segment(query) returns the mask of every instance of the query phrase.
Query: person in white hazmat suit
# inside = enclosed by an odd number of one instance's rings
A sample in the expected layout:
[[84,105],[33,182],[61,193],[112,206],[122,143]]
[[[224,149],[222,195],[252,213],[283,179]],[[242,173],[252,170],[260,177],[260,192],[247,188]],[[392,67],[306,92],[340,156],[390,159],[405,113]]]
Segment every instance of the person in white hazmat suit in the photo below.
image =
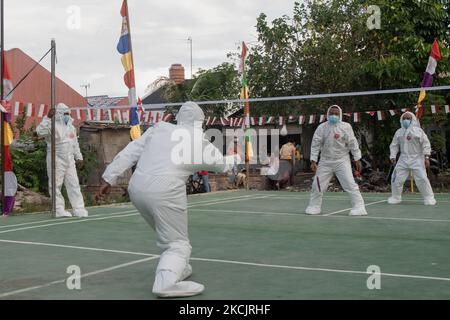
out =
[[[51,109],[36,129],[38,136],[45,138],[47,145],[47,170],[49,181],[49,192],[52,193],[51,176],[51,118],[55,116],[55,134],[56,142],[55,146],[56,156],[56,186],[55,190],[56,196],[56,217],[72,217],[72,215],[78,217],[87,217],[89,212],[85,209],[83,197],[81,192],[76,167],[76,163],[82,163],[83,157],[79,147],[76,128],[72,124],[73,120],[70,116],[70,108],[63,103],[59,103],[55,109]],[[65,202],[61,189],[64,182],[72,209],[72,214],[65,210]]]
[[[427,175],[426,168],[430,166],[429,158],[431,154],[431,147],[429,139],[419,124],[414,114],[410,112],[406,112],[400,117],[401,128],[397,130],[390,146],[390,157],[391,163],[396,165],[391,178],[392,195],[388,200],[388,204],[396,204],[401,203],[402,197],[403,185],[412,171],[415,182],[424,200],[424,205],[435,205],[436,201]],[[396,161],[398,152],[400,152],[400,158]]]
[[132,202],[144,218],[156,232],[157,244],[162,251],[156,272],[153,288],[153,293],[160,297],[180,297],[200,294],[204,289],[203,284],[184,280],[192,274],[192,268],[189,261],[192,248],[188,236],[188,228],[186,182],[189,175],[202,170],[225,172],[231,168],[237,156],[223,157],[222,153],[205,138],[202,127],[204,116],[203,112],[199,106],[193,102],[186,102],[180,109],[176,117],[177,125],[164,122],[158,123],[151,127],[137,140],[130,143],[117,155],[106,169],[103,175],[104,181],[98,195],[101,200],[109,191],[110,187],[116,183],[118,177],[136,164],[136,168],[130,180],[128,190]]
[[[342,110],[338,105],[333,105],[327,111],[327,122],[320,124],[314,134],[311,147],[311,169],[315,173],[309,204],[305,212],[310,215],[320,214],[321,210],[323,194],[326,190],[331,179],[335,174],[342,187],[351,197],[352,208],[349,215],[356,216],[367,215],[365,204],[358,187],[353,177],[350,157],[348,152],[351,152],[356,163],[356,169],[361,172],[361,152],[352,128],[350,124],[342,121]],[[320,162],[318,163],[319,153],[320,155]]]

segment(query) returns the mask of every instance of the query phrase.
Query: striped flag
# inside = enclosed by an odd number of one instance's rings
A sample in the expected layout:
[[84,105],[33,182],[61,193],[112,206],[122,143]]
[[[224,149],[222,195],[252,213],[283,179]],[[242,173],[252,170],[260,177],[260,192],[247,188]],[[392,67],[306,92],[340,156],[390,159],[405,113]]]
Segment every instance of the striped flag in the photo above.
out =
[[445,105],[445,113],[450,113],[450,109],[449,105]]
[[8,62],[7,64],[5,52],[3,52],[3,64],[4,68],[3,73],[3,92],[4,98],[2,99],[9,102],[11,100],[13,95],[11,91],[12,91],[13,87],[12,80],[10,72]]
[[422,88],[427,88],[432,86],[434,73],[437,66],[437,62],[442,59],[442,58],[437,40],[435,39],[433,43],[427,67],[423,77],[422,83],[421,85],[422,89],[419,95],[418,102],[418,107],[416,112],[416,116],[419,120],[423,113],[422,103],[426,96],[426,91]]
[[396,111],[394,110],[389,110],[389,112],[391,116],[395,116],[396,115]]
[[27,107],[27,111],[26,116],[29,117],[33,117],[34,115],[34,108],[32,103],[28,103]]
[[322,114],[321,116],[320,114],[320,118],[319,123],[321,123],[325,121],[325,115]]
[[266,124],[267,123],[268,124],[272,124],[274,120],[274,118],[275,117],[272,116],[268,117]]
[[301,125],[305,124],[306,117],[304,115],[300,115],[299,118],[299,124]]
[[258,125],[261,126],[263,126],[265,123],[265,117],[259,117]]
[[76,118],[79,120],[83,119],[82,118],[81,114],[81,110],[79,109],[80,108],[76,109]]
[[47,109],[48,109],[47,105],[44,104],[40,104],[39,110],[38,113],[38,118],[40,118],[45,117],[43,116],[47,114]]
[[19,116],[20,112],[20,102],[15,102],[14,111],[14,116]]
[[377,111],[377,119],[380,121],[385,119],[385,116],[383,111]]
[[353,112],[353,119],[355,123],[361,122],[361,114],[359,112],[355,112],[354,114]]
[[435,105],[431,105],[431,113],[434,114],[439,113],[440,111],[439,107]]
[[85,111],[87,111],[87,117],[88,121],[92,121],[94,119],[93,114],[93,109],[89,108]]
[[310,115],[309,117],[309,121],[308,123],[310,124],[314,124],[316,121],[316,115]]
[[284,123],[284,117],[280,116],[279,119],[279,124],[281,127]]

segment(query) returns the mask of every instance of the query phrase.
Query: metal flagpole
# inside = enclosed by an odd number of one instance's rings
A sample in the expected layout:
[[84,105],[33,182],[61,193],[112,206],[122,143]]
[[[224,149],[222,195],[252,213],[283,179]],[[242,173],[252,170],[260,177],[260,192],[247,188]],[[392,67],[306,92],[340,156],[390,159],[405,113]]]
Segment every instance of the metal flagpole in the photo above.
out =
[[[4,145],[4,128],[5,114],[1,111],[1,131],[0,136],[1,144],[0,142],[1,148],[1,184],[2,186],[1,195],[2,215],[5,211],[5,177],[4,166],[5,162]],[[1,45],[0,72],[0,92],[1,102],[4,98],[4,2],[5,1],[1,0],[0,6],[1,30],[1,41],[0,39]]]
[[[56,183],[56,151],[55,147],[56,139],[55,131],[56,123],[56,118],[54,115],[51,119],[51,185],[51,189],[52,211],[51,212],[54,219],[56,216],[56,187],[55,189]],[[51,108],[55,110],[56,94],[55,78],[56,56],[56,46],[55,39],[52,39],[51,42]]]

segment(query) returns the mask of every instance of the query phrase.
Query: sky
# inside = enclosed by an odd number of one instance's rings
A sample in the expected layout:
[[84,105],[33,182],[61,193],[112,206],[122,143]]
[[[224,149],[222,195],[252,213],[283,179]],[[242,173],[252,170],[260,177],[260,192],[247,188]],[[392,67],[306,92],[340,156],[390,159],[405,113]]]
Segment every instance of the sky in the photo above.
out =
[[[213,67],[227,60],[227,53],[236,52],[240,42],[254,43],[257,39],[256,20],[260,13],[265,13],[270,21],[283,15],[292,15],[295,0],[128,0],[131,24],[132,43],[134,56],[136,83],[138,96],[143,97],[147,87],[160,76],[168,76],[168,69],[172,63],[181,63],[185,67],[186,77],[190,79],[190,50],[188,38],[193,37],[193,67],[194,71]],[[19,48],[37,61],[49,49],[51,38],[55,38],[57,47],[57,76],[84,96],[85,90],[82,85],[90,84],[87,95],[127,96],[127,89],[123,82],[123,70],[116,47],[121,32],[121,23],[120,8],[123,0],[5,0],[5,49]],[[50,59],[46,58],[42,63],[44,67],[50,69]]]

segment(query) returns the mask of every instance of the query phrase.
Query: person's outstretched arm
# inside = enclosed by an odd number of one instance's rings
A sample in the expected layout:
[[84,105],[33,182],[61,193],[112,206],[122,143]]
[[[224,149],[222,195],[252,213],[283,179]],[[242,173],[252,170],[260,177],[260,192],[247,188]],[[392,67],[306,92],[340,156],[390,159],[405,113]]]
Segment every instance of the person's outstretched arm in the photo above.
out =
[[107,167],[105,171],[102,176],[104,181],[111,186],[116,184],[119,176],[120,176],[127,170],[132,168],[138,161],[143,151],[148,139],[150,139],[154,128],[149,128],[140,138],[130,143],[120,152],[116,156],[113,160]]

